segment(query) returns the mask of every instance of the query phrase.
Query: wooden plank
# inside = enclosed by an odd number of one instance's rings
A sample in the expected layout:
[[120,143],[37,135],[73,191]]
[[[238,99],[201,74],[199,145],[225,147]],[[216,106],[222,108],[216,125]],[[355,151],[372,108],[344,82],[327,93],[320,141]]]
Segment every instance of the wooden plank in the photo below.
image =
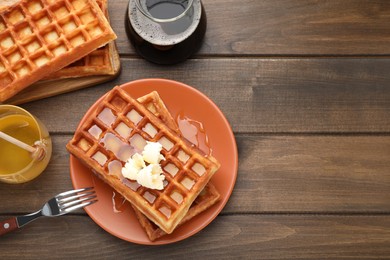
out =
[[[314,59],[206,59],[192,60],[180,65],[170,67],[150,66],[146,61],[134,59],[122,59],[123,70],[120,76],[114,81],[72,93],[46,99],[44,107],[41,102],[33,102],[22,106],[43,120],[51,132],[72,133],[87,110],[97,99],[113,87],[136,79],[153,77],[160,78],[167,78],[183,82],[196,88],[211,98],[219,107],[226,116],[236,133],[323,133],[331,132],[342,133],[377,133],[390,132],[390,76],[388,72],[390,67],[390,59],[350,59],[346,58],[334,59]],[[57,109],[47,109],[53,106]]]
[[190,256],[195,259],[207,257],[213,259],[236,259],[240,257],[247,259],[330,259],[340,258],[363,259],[384,259],[390,257],[390,216],[319,216],[307,215],[303,216],[289,215],[233,215],[231,216],[219,216],[207,227],[199,233],[179,243],[155,247],[137,245],[120,240],[104,231],[85,216],[65,216],[58,218],[39,220],[14,233],[0,238],[0,250],[3,259],[19,259],[24,256],[33,256],[39,258],[61,259],[74,257],[83,258],[95,258],[99,259],[114,258],[152,259],[157,258],[182,259]]
[[104,75],[92,76],[73,78],[59,79],[44,81],[40,81],[34,84],[28,88],[24,91],[19,93],[15,96],[4,102],[8,104],[18,105],[29,102],[69,92],[103,83],[111,80],[115,78],[118,74],[113,75]]
[[[341,1],[329,0],[325,1],[311,0],[280,0],[276,1],[270,0],[265,1],[251,0],[236,1],[226,0],[202,0],[207,14],[208,24],[205,40],[199,55],[278,55],[388,55],[390,51],[389,41],[390,37],[390,2],[385,0],[380,1],[360,0],[347,0]],[[111,23],[118,36],[117,44],[121,54],[133,55],[134,51],[125,33],[124,20],[128,0],[116,0],[109,3]]]
[[386,136],[267,136],[258,135],[254,136],[238,136],[239,161],[240,163],[238,180],[229,204],[225,210],[236,212],[250,211],[259,212],[390,212],[390,144],[390,139]]
[[[237,140],[239,152],[239,168],[237,181],[232,196],[224,210],[226,214],[251,212],[256,213],[282,212],[287,213],[295,212],[302,213],[308,212],[319,213],[390,213],[390,139],[386,136],[296,136],[238,135]],[[69,156],[64,144],[72,137],[54,135],[54,155],[47,170],[37,180],[21,185],[0,184],[0,197],[2,201],[0,205],[0,215],[8,212],[20,213],[33,211],[41,207],[43,202],[57,193],[72,188],[69,172]]]

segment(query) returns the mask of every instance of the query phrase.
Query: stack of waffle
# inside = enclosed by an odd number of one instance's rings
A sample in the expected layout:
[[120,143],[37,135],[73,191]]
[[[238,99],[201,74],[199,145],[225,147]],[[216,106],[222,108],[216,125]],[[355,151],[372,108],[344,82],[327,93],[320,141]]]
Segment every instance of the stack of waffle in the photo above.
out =
[[115,63],[117,60],[115,46],[113,41],[116,37],[109,24],[108,19],[107,0],[23,0],[19,1],[9,0],[0,0],[1,9],[0,14],[0,102],[8,99],[39,80],[46,79],[60,79],[72,77],[82,77],[94,75],[112,75],[116,73]]
[[[172,233],[179,224],[189,220],[218,201],[219,195],[216,189],[209,181],[220,166],[218,162],[214,157],[206,155],[191,143],[182,137],[175,122],[157,93],[153,92],[137,100],[133,99],[126,91],[119,87],[114,87],[92,110],[89,118],[82,123],[76,131],[74,136],[67,145],[67,149],[84,163],[103,180],[118,192],[131,203],[142,226],[145,230],[150,240],[154,240],[167,233]],[[146,141],[159,142],[163,148],[161,152],[165,159],[160,162],[165,178],[163,190],[158,190],[147,188],[134,181],[125,178],[121,175],[121,170],[130,154],[124,155],[127,146],[138,152],[145,146]],[[110,138],[110,145],[105,141]]]

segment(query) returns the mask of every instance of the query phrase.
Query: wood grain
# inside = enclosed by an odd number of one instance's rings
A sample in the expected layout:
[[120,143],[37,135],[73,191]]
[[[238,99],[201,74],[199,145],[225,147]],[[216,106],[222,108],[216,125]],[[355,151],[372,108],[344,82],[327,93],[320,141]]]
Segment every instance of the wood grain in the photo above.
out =
[[[45,106],[40,102],[33,102],[22,106],[43,120],[51,132],[72,133],[87,110],[98,98],[115,86],[137,79],[154,77],[178,80],[196,88],[212,99],[226,116],[235,133],[324,133],[328,132],[345,133],[381,133],[390,131],[390,95],[389,89],[390,75],[387,70],[390,66],[390,59],[344,59],[208,59],[192,60],[180,65],[169,67],[154,66],[143,60],[129,59],[122,59],[123,72],[117,79],[108,83],[75,92],[43,100]],[[54,106],[57,109],[46,109]]]
[[106,259],[114,256],[118,258],[153,259],[163,256],[173,259],[193,258],[197,259],[206,257],[212,259],[235,259],[239,258],[250,259],[290,259],[294,258],[305,259],[345,258],[358,259],[364,258],[377,259],[390,258],[390,219],[385,216],[318,216],[314,215],[294,216],[272,215],[232,215],[217,217],[211,224],[198,234],[181,242],[164,246],[142,246],[126,242],[112,236],[96,225],[88,217],[80,216],[65,216],[60,218],[44,219],[38,220],[18,231],[0,238],[0,250],[3,259],[19,259],[24,256],[40,256],[40,258],[65,259],[76,256],[80,258]]
[[[388,43],[390,36],[390,2],[385,0],[376,1],[364,0],[346,0],[342,1],[332,0],[268,0],[264,1],[252,0],[235,1],[231,0],[202,0],[207,14],[208,24],[205,40],[198,56],[218,56],[222,55],[232,56],[255,55],[263,56],[267,55],[284,56],[303,56],[312,55],[329,56],[340,55],[344,56],[355,55],[390,55],[390,47]],[[109,2],[111,22],[114,30],[119,36],[117,40],[118,47],[120,54],[134,55],[134,51],[125,33],[124,22],[128,0],[117,0]]]
[[55,79],[57,80],[40,81],[34,84],[30,87],[23,91],[19,93],[15,96],[7,100],[5,103],[15,105],[21,105],[21,104],[53,96],[58,95],[69,92],[103,83],[111,80],[117,76],[115,75],[99,75],[97,76],[91,76],[79,78]]
[[[238,178],[232,196],[223,212],[227,214],[282,212],[280,213],[303,213],[307,212],[324,213],[354,213],[390,213],[390,141],[389,137],[373,136],[296,136],[238,135],[237,140],[239,155],[239,165]],[[57,193],[72,188],[69,172],[69,155],[64,146],[71,136],[54,135],[53,157],[46,171],[37,179],[29,183],[18,185],[0,184],[0,197],[2,201],[0,205],[0,212],[26,213],[34,211],[41,207],[43,203]]]
[[240,164],[238,181],[231,199],[232,203],[228,204],[226,210],[236,212],[346,212],[385,212],[390,213],[390,160],[388,156],[390,152],[390,139],[386,136],[300,136],[264,136],[260,135],[252,136],[247,135],[238,137],[239,160]]

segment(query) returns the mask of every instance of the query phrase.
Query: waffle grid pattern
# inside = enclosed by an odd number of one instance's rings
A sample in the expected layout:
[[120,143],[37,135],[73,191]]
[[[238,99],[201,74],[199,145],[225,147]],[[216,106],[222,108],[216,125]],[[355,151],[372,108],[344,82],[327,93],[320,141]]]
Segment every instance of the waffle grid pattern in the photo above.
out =
[[[220,195],[214,185],[210,181],[192,204],[191,204],[190,208],[185,216],[182,220],[179,225],[181,225],[189,221],[196,216],[212,206],[220,199]],[[133,206],[136,215],[141,225],[145,231],[148,237],[152,242],[166,235],[166,233],[152,222]]]
[[[170,113],[165,104],[156,91],[154,91],[137,99],[143,105],[157,117],[161,119],[167,126],[176,132],[180,134],[180,131],[176,123]],[[181,225],[185,223],[204,211],[216,203],[220,199],[220,195],[215,186],[209,181],[206,186],[191,205],[190,208],[185,216],[182,220],[179,225]],[[163,230],[154,224],[137,209],[133,206],[134,211],[140,223],[148,237],[152,242],[167,234]],[[180,199],[180,197],[176,197],[176,199]]]
[[[112,161],[121,161],[123,166],[124,161],[120,159],[121,155],[107,148],[104,139],[108,136],[115,136],[123,144],[129,144],[137,150],[134,152],[141,152],[145,141],[160,142],[163,146],[162,153],[166,160],[160,162],[166,179],[163,191],[153,190],[140,186],[135,182],[131,182],[124,187],[123,182],[116,182],[120,187],[114,187],[119,192],[127,190],[121,194],[126,198],[145,215],[167,233],[171,233],[187,212],[192,203],[219,167],[218,162],[212,157],[205,157],[202,153],[179,136],[165,125],[147,109],[133,99],[123,90],[119,86],[110,91],[95,111],[96,116],[87,121],[77,130],[67,149],[78,157],[84,159],[104,180],[111,179],[109,166]],[[123,125],[127,126],[129,136],[123,136],[115,131],[119,125]],[[112,184],[112,179],[107,182]]]
[[161,120],[171,129],[177,133],[181,133],[177,125],[172,117],[169,112],[167,108],[157,92],[155,91],[152,92],[137,99],[137,101],[144,105],[148,110]]
[[26,86],[82,57],[103,44],[116,37],[96,2],[92,0],[23,0],[18,3],[7,8],[0,13],[0,91],[2,100],[11,96]]
[[[86,76],[99,75],[113,75],[115,72],[113,67],[112,54],[114,47],[110,45],[115,43],[109,43],[95,50],[89,54],[73,63],[55,72],[44,78],[45,80],[52,79],[66,78]],[[107,0],[96,0],[96,2],[99,6],[106,17],[108,21],[109,20]]]

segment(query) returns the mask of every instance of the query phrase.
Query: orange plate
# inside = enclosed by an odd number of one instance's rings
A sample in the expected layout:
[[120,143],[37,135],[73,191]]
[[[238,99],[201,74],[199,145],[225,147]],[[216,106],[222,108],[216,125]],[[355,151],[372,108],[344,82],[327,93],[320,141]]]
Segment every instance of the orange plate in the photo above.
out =
[[[173,243],[194,235],[205,227],[219,214],[227,202],[232,192],[237,177],[238,155],[235,139],[229,123],[216,105],[207,97],[197,90],[189,86],[175,81],[160,79],[145,79],[127,83],[121,86],[135,99],[154,90],[158,92],[174,118],[180,114],[202,123],[209,139],[209,144],[212,149],[212,155],[220,161],[221,167],[212,178],[213,183],[221,194],[221,201],[185,224],[179,227],[171,234],[152,242],[148,238],[138,221],[129,204],[125,203],[118,214],[113,205],[113,196],[114,192],[112,188],[99,179],[76,158],[71,155],[70,162],[71,179],[75,188],[94,186],[98,196],[98,202],[85,208],[88,215],[101,227],[111,234],[129,242],[152,245]],[[90,115],[92,109],[98,104],[102,97],[87,111],[80,124]]]

